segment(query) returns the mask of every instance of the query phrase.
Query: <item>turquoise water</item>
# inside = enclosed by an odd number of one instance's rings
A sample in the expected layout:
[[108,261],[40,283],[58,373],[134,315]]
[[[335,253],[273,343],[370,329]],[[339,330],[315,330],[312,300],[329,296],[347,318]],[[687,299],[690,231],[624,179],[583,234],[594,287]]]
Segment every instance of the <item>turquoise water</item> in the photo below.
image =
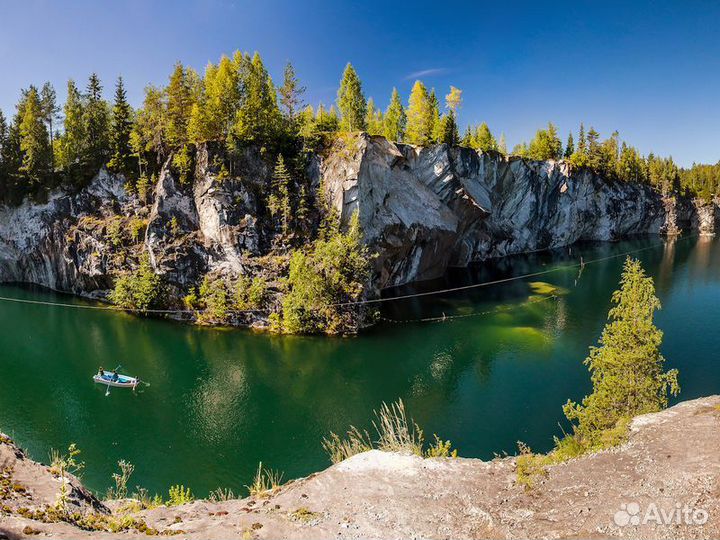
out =
[[[655,237],[506,259],[464,271],[453,271],[447,279],[415,290],[467,284],[551,269],[560,269],[540,277],[442,295],[386,303],[382,314],[393,320],[440,316],[466,316],[441,322],[384,323],[357,338],[281,337],[236,330],[198,328],[161,320],[143,319],[119,313],[0,302],[0,426],[37,459],[46,460],[50,449],[76,442],[86,463],[84,482],[100,492],[110,485],[116,461],[124,458],[137,466],[131,483],[165,494],[169,485],[182,482],[200,496],[221,485],[243,491],[259,462],[285,472],[285,479],[302,476],[329,465],[320,440],[331,431],[341,432],[351,424],[369,428],[373,410],[382,402],[403,398],[409,412],[428,434],[437,433],[459,448],[460,455],[487,459],[504,452],[514,453],[518,439],[539,451],[549,449],[563,419],[561,407],[568,398],[580,399],[591,387],[583,359],[605,323],[611,293],[617,286],[623,257],[586,265],[578,278],[578,268],[564,268],[582,256],[586,261],[634,250],[656,282],[663,308],[656,321],[665,334],[663,349],[669,367],[679,368],[683,400],[720,392],[720,240],[686,238],[671,243]],[[117,365],[151,383],[138,392],[112,388],[109,396],[91,380],[99,365],[112,369]],[[2,285],[0,296],[83,304],[79,300],[42,290]],[[545,298],[547,286],[528,284],[539,280],[562,288],[559,298]]]

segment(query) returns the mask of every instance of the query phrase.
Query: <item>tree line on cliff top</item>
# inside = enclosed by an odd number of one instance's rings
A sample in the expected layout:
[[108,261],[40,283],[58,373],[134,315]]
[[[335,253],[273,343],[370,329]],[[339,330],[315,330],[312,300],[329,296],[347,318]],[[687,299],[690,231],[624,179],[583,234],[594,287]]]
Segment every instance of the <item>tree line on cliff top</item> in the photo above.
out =
[[670,157],[642,156],[635,147],[621,141],[616,131],[603,141],[597,131],[580,124],[577,134],[570,133],[564,145],[553,123],[537,131],[529,143],[520,143],[508,152],[503,134],[498,140],[485,122],[468,126],[460,137],[457,119],[462,105],[462,90],[451,86],[442,102],[435,90],[416,80],[405,106],[396,88],[392,90],[386,109],[379,107],[373,98],[366,99],[359,76],[349,63],[342,74],[335,104],[329,107],[304,105],[303,88],[291,63],[286,64],[281,85],[276,87],[259,54],[237,52],[232,57],[224,56],[215,64],[209,62],[202,77],[192,68],[177,62],[165,87],[147,86],[142,106],[135,111],[128,103],[122,78],[118,78],[112,100],[106,101],[100,79],[93,73],[82,91],[72,79],[67,84],[67,99],[61,108],[57,103],[55,91],[50,83],[22,90],[14,116],[8,121],[0,110],[0,200],[17,203],[27,194],[38,198],[55,186],[82,186],[103,166],[136,182],[158,170],[169,157],[181,176],[190,175],[193,151],[198,144],[210,141],[223,142],[229,157],[245,146],[256,145],[273,156],[282,153],[292,158],[338,132],[364,131],[396,141],[420,145],[444,143],[538,160],[566,159],[575,167],[589,167],[610,180],[648,183],[664,193],[678,192],[710,198],[720,189],[720,165],[695,165],[689,169],[680,169]]

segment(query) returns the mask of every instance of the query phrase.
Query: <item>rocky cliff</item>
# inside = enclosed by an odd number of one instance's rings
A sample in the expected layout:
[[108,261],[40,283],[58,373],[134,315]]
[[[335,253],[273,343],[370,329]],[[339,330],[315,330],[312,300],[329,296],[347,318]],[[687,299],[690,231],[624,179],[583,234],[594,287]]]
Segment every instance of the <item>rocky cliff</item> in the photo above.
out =
[[[672,197],[664,198],[646,185],[609,182],[587,170],[573,171],[566,162],[537,162],[443,145],[423,148],[389,142],[383,138],[363,135],[342,138],[326,153],[310,157],[304,177],[295,181],[294,188],[305,187],[316,202],[325,198],[346,224],[353,212],[358,211],[366,241],[375,252],[372,290],[442,276],[449,266],[463,266],[483,259],[568,245],[579,240],[614,240],[630,234],[678,234],[685,229],[713,235],[717,218],[717,204]],[[232,171],[224,170],[221,149],[203,146],[196,151],[194,176],[183,183],[167,161],[148,197],[126,191],[125,179],[102,171],[80,192],[53,191],[45,203],[24,202],[18,207],[0,207],[0,282],[28,282],[89,297],[106,298],[118,276],[137,266],[142,253],[148,252],[155,272],[165,277],[171,307],[182,307],[181,298],[210,274],[232,282],[240,277],[261,275],[271,284],[265,312],[277,309],[281,292],[278,281],[287,272],[288,246],[279,240],[278,225],[266,209],[272,173],[272,157],[251,148],[234,157]],[[238,315],[231,322],[244,325],[264,320],[268,313]],[[312,211],[305,236],[311,237],[319,221],[318,211]],[[295,239],[296,246],[308,242],[305,237]]]
[[324,161],[322,173],[324,190],[345,222],[357,210],[367,242],[377,251],[375,283],[380,288],[443,276],[449,266],[465,266],[474,261],[531,251],[565,246],[581,240],[616,240],[632,234],[677,234],[684,230],[697,230],[706,234],[713,234],[717,217],[717,205],[679,198],[665,198],[646,185],[621,182],[609,182],[589,170],[573,171],[567,162],[541,162],[505,157],[496,153],[479,153],[467,148],[438,145],[426,148],[392,143],[383,138],[363,136],[337,150]]
[[373,450],[352,457],[325,470],[254,497],[218,502],[204,500],[178,506],[143,509],[134,501],[97,501],[72,476],[69,480],[68,506],[84,529],[60,520],[47,509],[55,505],[60,482],[55,473],[32,461],[7,439],[0,438],[0,535],[9,538],[32,535],[72,538],[142,538],[149,534],[178,535],[182,538],[647,538],[716,538],[720,533],[720,454],[720,397],[716,396],[682,403],[659,413],[639,416],[632,422],[628,441],[620,447],[550,466],[529,491],[517,483],[515,457],[485,461],[463,458],[428,458]]

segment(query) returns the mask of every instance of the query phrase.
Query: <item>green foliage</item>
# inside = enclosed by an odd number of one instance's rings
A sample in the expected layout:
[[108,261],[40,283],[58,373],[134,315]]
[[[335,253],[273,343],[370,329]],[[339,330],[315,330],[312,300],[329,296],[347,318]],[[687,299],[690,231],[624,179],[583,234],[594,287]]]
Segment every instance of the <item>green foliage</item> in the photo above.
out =
[[366,129],[369,135],[375,136],[384,134],[384,120],[382,111],[376,108],[374,104],[374,100],[370,98],[367,103],[367,110],[365,123],[367,127]]
[[340,124],[340,129],[344,131],[352,131],[365,130],[367,126],[365,122],[367,105],[362,89],[361,82],[357,74],[352,65],[348,63],[343,73],[337,95],[337,102],[341,117]]
[[291,177],[286,167],[282,154],[278,154],[273,174],[271,185],[271,192],[268,198],[268,208],[272,216],[279,218],[283,235],[288,234],[292,217],[291,213],[290,194]]
[[129,173],[132,167],[132,149],[130,143],[130,136],[132,129],[132,109],[128,103],[122,77],[119,77],[116,85],[115,100],[112,112],[112,119],[110,135],[110,145],[112,156],[108,164],[108,169],[114,172]]
[[426,87],[420,80],[415,82],[410,95],[409,104],[407,111],[407,124],[405,140],[413,144],[422,145],[428,145],[433,139],[433,132],[435,117],[432,103]]
[[236,56],[236,63],[238,63],[238,75],[241,86],[244,90],[236,115],[233,130],[233,134],[237,141],[243,143],[251,143],[268,144],[273,142],[277,139],[281,129],[281,116],[277,103],[276,89],[257,51],[251,58],[246,54],[240,58]]
[[197,73],[191,68],[184,67],[181,63],[177,62],[171,75],[165,92],[167,103],[166,108],[165,137],[170,148],[186,148],[189,141],[188,128],[191,112],[200,92],[200,79]]
[[149,256],[146,252],[142,257],[138,268],[130,274],[120,276],[116,281],[115,287],[108,298],[116,305],[125,309],[138,311],[142,313],[159,306],[162,294],[162,280],[154,271],[150,262]]
[[110,146],[109,134],[110,118],[108,105],[102,96],[102,86],[97,75],[93,73],[89,80],[86,93],[86,105],[84,109],[84,117],[86,144],[84,145],[86,154],[84,161],[90,168],[91,173],[96,172],[101,166],[105,165],[109,156]]
[[325,239],[317,239],[309,249],[295,251],[291,258],[288,282],[288,291],[283,300],[283,330],[288,333],[313,333],[342,334],[358,332],[362,317],[361,307],[355,306],[344,306],[336,304],[358,301],[362,296],[370,271],[369,252],[362,242],[358,213],[352,216],[347,233],[336,232]]
[[562,142],[558,136],[556,127],[552,123],[548,123],[547,129],[539,129],[530,143],[527,153],[527,157],[536,160],[553,160],[562,158]]
[[194,497],[191,492],[190,488],[186,488],[182,485],[174,485],[169,488],[169,497],[165,504],[169,507],[177,506],[193,502],[194,501]]
[[134,470],[134,466],[130,463],[124,460],[118,461],[119,473],[113,473],[112,478],[116,486],[109,488],[106,495],[106,499],[110,500],[117,499],[122,499],[126,498],[128,493],[127,484]]
[[20,146],[23,156],[19,171],[30,189],[36,191],[47,182],[51,174],[52,152],[49,141],[47,129],[44,122],[44,116],[39,94],[35,88],[31,87],[27,94],[20,127]]
[[646,275],[639,261],[628,258],[625,263],[619,289],[613,293],[612,300],[614,305],[609,311],[609,322],[603,331],[598,347],[591,347],[590,354],[585,361],[591,373],[593,392],[584,398],[581,405],[570,401],[564,407],[565,414],[570,421],[576,422],[574,436],[587,449],[602,448],[607,444],[606,433],[636,415],[659,411],[668,405],[668,391],[675,396],[679,391],[677,370],[663,371],[664,360],[659,350],[663,334],[653,323],[654,312],[661,307],[656,296],[652,279]]
[[452,449],[451,440],[444,441],[434,434],[434,442],[425,451],[424,457],[429,458],[457,458],[458,454],[457,449]]
[[306,88],[300,84],[293,66],[289,61],[284,68],[283,85],[277,90],[281,97],[280,102],[283,108],[286,118],[292,123],[302,107],[302,96],[305,92]]
[[198,316],[198,321],[207,324],[225,324],[229,319],[231,308],[231,300],[230,293],[226,284],[222,277],[211,277],[206,274],[199,289],[199,303],[202,310]]
[[268,294],[268,288],[266,280],[260,276],[252,278],[248,276],[240,276],[236,289],[235,302],[236,309],[241,311],[261,309],[267,300]]
[[397,88],[393,88],[390,103],[384,115],[383,122],[384,135],[388,140],[393,141],[400,142],[404,140],[405,131],[407,123],[407,119],[406,114],[398,93]]
[[474,130],[470,127],[468,127],[462,141],[462,145],[470,147],[483,152],[494,151],[498,151],[498,143],[488,127],[487,123],[483,122]]

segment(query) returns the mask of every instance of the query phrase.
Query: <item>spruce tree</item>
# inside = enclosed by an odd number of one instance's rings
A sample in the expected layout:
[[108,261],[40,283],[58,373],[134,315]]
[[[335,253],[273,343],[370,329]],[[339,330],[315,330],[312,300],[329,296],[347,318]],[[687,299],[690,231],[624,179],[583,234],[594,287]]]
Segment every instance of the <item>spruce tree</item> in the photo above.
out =
[[401,142],[404,138],[407,122],[407,118],[397,88],[393,88],[390,103],[384,115],[384,136],[391,141]]
[[271,189],[271,194],[268,200],[268,207],[272,217],[279,217],[283,235],[288,235],[291,217],[290,190],[291,177],[285,164],[282,154],[278,154],[272,178]]
[[500,139],[498,145],[498,151],[502,154],[506,156],[507,156],[508,152],[506,141],[506,139],[504,133],[501,133]]
[[609,311],[609,321],[602,333],[598,346],[590,348],[590,353],[584,362],[591,374],[593,390],[580,404],[568,401],[564,408],[565,414],[569,420],[576,423],[574,427],[576,440],[586,449],[602,447],[617,441],[621,436],[627,423],[635,415],[659,411],[668,406],[668,392],[675,396],[679,391],[677,370],[664,371],[664,359],[660,352],[663,333],[653,324],[654,312],[662,307],[656,296],[652,278],[646,275],[639,261],[627,258],[625,262],[619,288],[612,296],[613,307]]
[[112,156],[108,164],[108,168],[113,171],[128,174],[131,170],[132,149],[130,143],[130,136],[132,128],[132,111],[127,99],[122,77],[119,77],[116,86],[113,110],[112,111],[112,120],[110,138]]
[[28,188],[37,193],[39,189],[48,183],[50,179],[52,156],[47,129],[45,125],[45,118],[39,94],[36,88],[31,87],[26,97],[22,120],[20,124],[20,146],[22,153],[22,162],[19,171],[24,178]]
[[362,89],[361,82],[352,65],[348,63],[344,71],[337,95],[337,102],[341,117],[340,122],[340,129],[343,131],[361,131],[366,129],[366,122],[365,124],[367,104]]
[[442,126],[440,120],[439,102],[434,87],[431,91],[429,99],[431,110],[431,125],[430,129],[431,137],[431,142],[438,142],[441,135]]
[[569,132],[567,142],[564,154],[564,159],[569,159],[575,151],[574,146],[574,142],[572,132]]
[[369,135],[375,136],[376,135],[383,135],[384,131],[384,121],[382,111],[376,108],[374,104],[374,100],[370,98],[367,103],[366,124],[366,129]]
[[[54,122],[58,117],[59,108],[56,102],[56,93],[51,83],[46,82],[41,89],[40,97],[44,120],[47,125],[50,138],[50,143],[52,149],[54,146]],[[54,169],[54,157],[51,152],[52,169]]]
[[415,83],[411,91],[407,113],[407,123],[406,138],[411,144],[422,145],[427,145],[432,141],[433,131],[434,112],[428,91],[424,84],[418,80]]
[[191,113],[198,91],[198,77],[194,70],[184,67],[179,61],[175,66],[170,78],[166,91],[167,101],[166,139],[170,149],[178,149],[188,144],[188,125]]
[[86,142],[84,146],[86,150],[86,161],[90,174],[95,174],[100,167],[106,164],[109,153],[109,117],[107,104],[102,97],[102,86],[97,75],[93,73],[90,77],[87,88],[85,115],[85,130]]
[[266,70],[259,54],[255,53],[251,59],[247,54],[241,65],[240,78],[244,92],[236,116],[235,125],[233,133],[238,141],[245,143],[255,143],[266,144],[274,141],[279,131],[281,116],[277,103],[276,91],[273,82]]
[[484,152],[493,151],[497,151],[498,149],[497,141],[491,132],[486,122],[482,122],[480,126],[477,129],[474,137],[472,141],[472,146],[476,149]]

